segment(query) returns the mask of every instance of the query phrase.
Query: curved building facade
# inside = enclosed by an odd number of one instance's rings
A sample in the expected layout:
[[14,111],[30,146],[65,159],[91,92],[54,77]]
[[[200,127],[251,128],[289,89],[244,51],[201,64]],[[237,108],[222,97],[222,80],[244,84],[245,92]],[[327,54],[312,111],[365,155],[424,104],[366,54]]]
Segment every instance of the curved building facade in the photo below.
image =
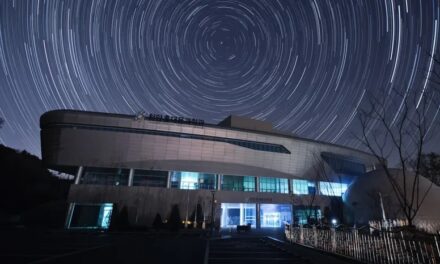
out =
[[40,119],[41,130],[42,156],[45,163],[51,168],[75,175],[75,184],[71,186],[69,197],[70,207],[66,222],[67,227],[85,227],[90,226],[105,227],[114,205],[119,209],[127,208],[130,224],[150,226],[157,213],[167,220],[172,207],[177,205],[182,219],[188,222],[212,221],[221,227],[249,224],[255,227],[280,227],[284,221],[297,221],[302,222],[311,217],[320,218],[328,211],[336,217],[341,218],[340,213],[335,213],[345,191],[354,179],[375,168],[375,157],[364,152],[332,144],[301,138],[274,130],[270,123],[236,116],[230,116],[218,124],[206,124],[201,120],[150,114],[126,115],[64,110],[46,112]]

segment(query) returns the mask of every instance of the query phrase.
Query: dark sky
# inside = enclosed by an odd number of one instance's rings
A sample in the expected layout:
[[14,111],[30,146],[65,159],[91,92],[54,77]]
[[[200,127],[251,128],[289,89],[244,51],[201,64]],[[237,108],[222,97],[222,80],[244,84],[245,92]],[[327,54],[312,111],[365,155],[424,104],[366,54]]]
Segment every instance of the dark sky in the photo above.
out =
[[[38,117],[45,111],[63,108],[122,113],[134,113],[140,110],[148,112],[200,118],[208,122],[217,122],[230,114],[243,115],[273,122],[277,128],[304,137],[357,147],[350,134],[355,126],[356,112],[366,99],[367,94],[395,89],[405,92],[417,89],[421,97],[431,87],[425,76],[432,68],[432,60],[427,54],[439,53],[439,26],[440,8],[438,0],[366,0],[362,1],[340,0],[265,0],[190,1],[180,0],[122,1],[0,0],[0,114],[6,121],[0,132],[0,143],[40,155]],[[433,118],[437,118],[439,104],[431,104]],[[390,106],[390,113],[400,111]]]

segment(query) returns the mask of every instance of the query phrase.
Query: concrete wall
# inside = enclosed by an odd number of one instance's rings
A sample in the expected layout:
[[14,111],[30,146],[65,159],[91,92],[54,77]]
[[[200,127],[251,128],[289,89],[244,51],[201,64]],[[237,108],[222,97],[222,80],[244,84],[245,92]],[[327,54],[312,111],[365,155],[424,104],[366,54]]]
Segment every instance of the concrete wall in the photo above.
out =
[[[50,166],[88,166],[144,169],[192,171],[241,175],[295,178],[303,178],[306,172],[310,170],[323,151],[357,158],[368,167],[373,167],[376,161],[374,157],[363,152],[352,149],[326,143],[313,141],[289,136],[224,128],[210,125],[202,126],[145,120],[136,120],[132,117],[128,116],[101,114],[73,111],[55,111],[43,116],[41,122],[42,152],[43,160]],[[89,124],[177,132],[261,142],[282,145],[289,150],[291,154],[255,150],[227,143],[203,140],[111,131],[103,131],[68,128],[56,128],[44,129],[49,123],[68,124]]]
[[[380,206],[379,193],[381,193],[387,219],[404,219],[402,212],[395,194],[391,185],[387,177],[383,171],[378,170],[361,177],[350,186],[346,196],[346,203],[350,208],[359,222],[365,223],[371,220],[378,220],[382,219],[382,214]],[[426,191],[429,191],[424,202],[420,208],[415,220],[416,222],[427,221],[440,223],[440,210],[438,209],[440,201],[440,187],[436,185],[424,178],[420,177],[419,189],[421,198]],[[412,183],[414,178],[410,175],[407,180],[409,184],[407,186],[409,201],[413,184]],[[400,170],[392,170],[396,180],[402,184],[403,180]]]
[[[187,204],[189,209],[187,214],[190,216],[194,210],[197,203],[201,204],[205,213],[209,220],[211,213],[211,200],[212,194],[210,190],[186,190],[159,188],[152,187],[124,186],[77,185],[72,185],[69,194],[68,201],[79,203],[103,203],[108,202],[118,204],[119,209],[125,206],[128,210],[129,214],[129,219],[132,224],[142,226],[150,226],[153,222],[154,218],[157,213],[161,214],[162,219],[167,219],[171,211],[171,207],[175,204],[179,205],[181,220],[185,219]],[[292,199],[291,195],[271,193],[243,192],[224,191],[215,191],[216,209],[216,221],[219,221],[221,215],[220,206],[221,203],[249,203],[272,204],[292,204]],[[320,196],[316,196],[313,205],[323,208],[330,203],[329,197]],[[310,196],[294,196],[293,201],[294,205],[310,205]]]

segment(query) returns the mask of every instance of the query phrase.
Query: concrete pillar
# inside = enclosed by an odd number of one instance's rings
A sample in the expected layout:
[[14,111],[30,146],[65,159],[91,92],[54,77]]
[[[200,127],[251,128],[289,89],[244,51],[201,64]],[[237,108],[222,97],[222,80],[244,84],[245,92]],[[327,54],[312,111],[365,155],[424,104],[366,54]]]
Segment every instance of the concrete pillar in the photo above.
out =
[[257,229],[261,228],[260,217],[260,205],[258,202],[256,205],[256,227]]
[[294,204],[293,195],[292,197],[291,212],[291,226],[295,225],[294,224],[295,219],[294,208]]
[[79,166],[78,169],[75,179],[74,184],[77,185],[80,183],[80,180],[82,176],[84,168],[83,166]]
[[244,208],[243,203],[240,203],[240,220],[239,224],[241,225],[245,225],[246,223],[245,224],[244,212]]
[[292,187],[293,182],[292,179],[288,179],[288,192],[289,194],[293,194],[293,185]]
[[134,170],[135,169],[130,169],[129,174],[128,182],[128,186],[133,186]]
[[260,186],[259,182],[259,178],[257,175],[255,178],[255,191],[257,192],[261,191],[259,189],[259,184]]
[[223,175],[219,174],[217,176],[217,190],[221,190],[221,183]]
[[171,171],[168,171],[167,179],[167,183],[166,188],[169,189],[171,188]]

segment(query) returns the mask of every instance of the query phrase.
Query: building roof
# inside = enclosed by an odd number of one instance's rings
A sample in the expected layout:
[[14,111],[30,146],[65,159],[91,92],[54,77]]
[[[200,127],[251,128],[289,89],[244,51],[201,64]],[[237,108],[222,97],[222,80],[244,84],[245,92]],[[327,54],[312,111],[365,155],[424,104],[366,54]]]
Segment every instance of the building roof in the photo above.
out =
[[[285,138],[317,143],[332,146],[339,147],[368,155],[372,155],[372,154],[361,150],[350,147],[322,141],[305,138],[281,131],[273,129],[272,123],[265,121],[257,120],[246,117],[230,115],[217,124],[203,123],[203,126],[208,127],[231,130],[267,135]],[[45,113],[40,117],[40,128],[50,123],[61,122],[61,116],[66,113],[97,116],[130,119],[136,119],[139,115],[134,115],[111,113],[64,109],[59,110],[52,110]],[[165,121],[157,120],[150,120],[148,121],[166,122]],[[179,123],[179,122],[168,121],[168,122]],[[162,117],[166,115],[158,115]]]

